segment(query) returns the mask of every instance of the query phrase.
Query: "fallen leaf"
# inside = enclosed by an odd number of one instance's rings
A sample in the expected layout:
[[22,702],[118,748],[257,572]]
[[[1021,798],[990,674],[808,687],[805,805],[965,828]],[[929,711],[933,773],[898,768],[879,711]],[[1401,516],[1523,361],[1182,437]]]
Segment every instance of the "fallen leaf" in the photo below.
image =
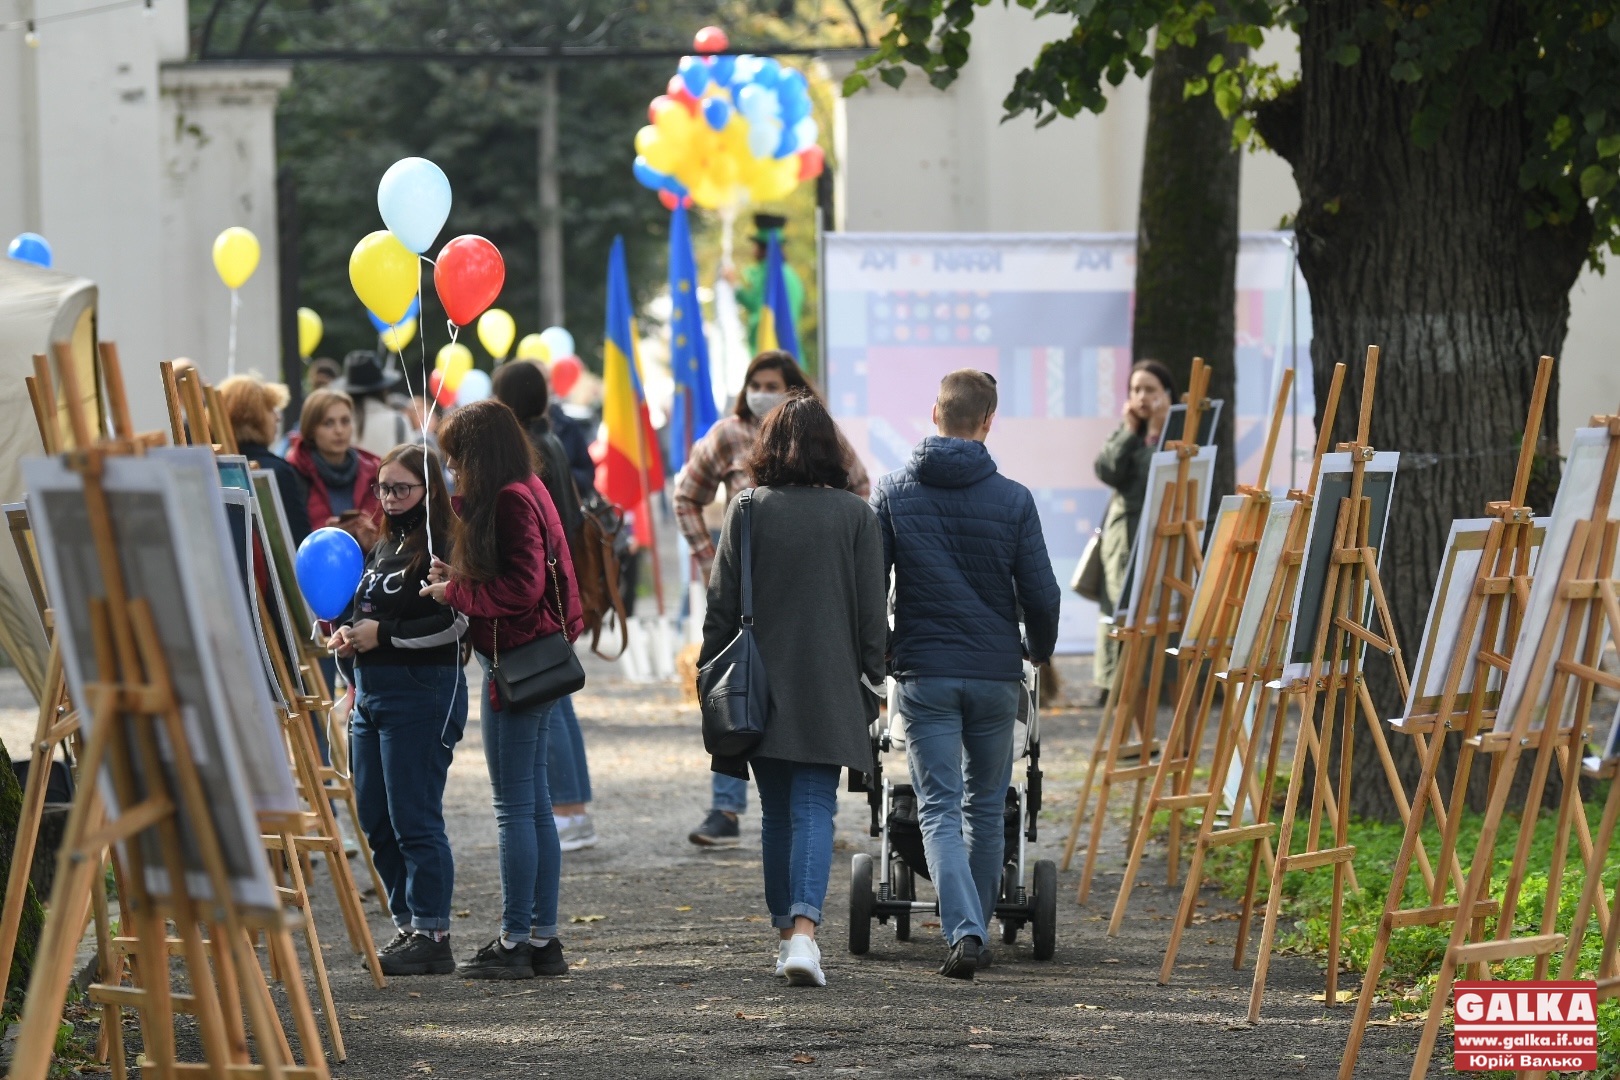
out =
[[368,1016],[360,1014],[351,1011],[348,1015],[348,1020],[361,1021],[369,1019]]
[[1250,1030],[1255,1026],[1252,1022],[1246,1021],[1239,1021],[1226,1025],[1226,1030],[1235,1031]]
[[468,918],[472,915],[470,910],[462,910],[454,913],[454,917],[459,918]]
[[[1346,1003],[1355,1000],[1356,992],[1352,990],[1343,989],[1336,991],[1335,1001],[1338,1003]],[[1311,1000],[1324,1002],[1327,1000],[1325,991],[1310,995]]]
[[807,1053],[800,1052],[793,1055],[791,1061],[796,1064],[810,1064],[815,1062],[815,1057]]
[[1122,960],[1118,958],[1104,958],[1099,961],[1103,964],[1118,964],[1122,963]]
[[978,1050],[987,1050],[992,1049],[992,1044],[986,1043],[974,1043],[968,1044],[968,1048]]
[[762,1020],[768,1017],[764,1014],[748,1014],[742,1011],[736,1011],[735,1018],[743,1020]]
[[1073,1008],[1084,1010],[1102,1010],[1102,1006],[1094,1004],[1080,1003],[1076,1003]]
[[607,986],[609,990],[617,991],[621,991],[625,989],[624,985],[620,983],[611,983]]
[[409,992],[408,994],[409,998],[414,999],[420,999],[422,995],[420,992]]
[[941,924],[937,921],[923,921],[920,925],[926,928],[938,928]]
[[569,962],[572,967],[581,967],[586,966],[589,962],[589,957],[583,956],[576,960],[572,958]]
[[692,906],[688,905],[678,906],[674,909],[678,912],[688,912],[693,910]]
[[587,915],[575,915],[571,917],[571,922],[577,924],[585,924],[592,923],[604,920],[607,916],[598,914],[591,914]]
[[968,1030],[972,1034],[978,1034],[993,1033],[993,1029],[974,1026],[970,1026]]

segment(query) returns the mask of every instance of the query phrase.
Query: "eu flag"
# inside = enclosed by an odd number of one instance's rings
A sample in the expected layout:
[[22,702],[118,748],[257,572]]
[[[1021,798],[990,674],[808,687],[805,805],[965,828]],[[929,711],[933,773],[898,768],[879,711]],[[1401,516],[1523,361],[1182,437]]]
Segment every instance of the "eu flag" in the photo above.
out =
[[794,319],[793,306],[788,292],[779,235],[773,234],[769,236],[763,296],[756,340],[759,352],[775,349],[786,351],[802,366],[802,356]]
[[670,352],[674,391],[670,422],[670,466],[672,471],[682,468],[692,444],[703,437],[718,419],[697,285],[696,268],[686,208],[678,203],[672,214],[670,234],[670,262],[669,277],[672,302]]

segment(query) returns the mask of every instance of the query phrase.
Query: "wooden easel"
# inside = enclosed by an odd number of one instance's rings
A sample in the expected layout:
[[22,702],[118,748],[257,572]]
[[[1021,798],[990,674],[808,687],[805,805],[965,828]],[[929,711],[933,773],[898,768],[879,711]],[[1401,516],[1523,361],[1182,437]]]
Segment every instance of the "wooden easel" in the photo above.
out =
[[[1162,754],[1150,786],[1141,826],[1136,831],[1109,923],[1108,936],[1118,935],[1157,811],[1169,810],[1168,885],[1177,884],[1183,812],[1205,806],[1209,793],[1191,791],[1202,752],[1206,723],[1213,706],[1217,672],[1225,670],[1270,508],[1269,475],[1292,384],[1293,370],[1284,368],[1262,454],[1257,483],[1239,487],[1237,494],[1242,501],[1224,556],[1214,550],[1223,539],[1212,532],[1207,560],[1221,559],[1216,581],[1210,582],[1207,572],[1198,589],[1212,585],[1209,602],[1194,612],[1195,621],[1175,653],[1183,668],[1181,691],[1165,744],[1179,751]],[[1211,786],[1221,786],[1224,778],[1211,774]]]
[[[1494,717],[1494,691],[1491,676],[1506,671],[1528,599],[1533,543],[1533,514],[1524,503],[1554,364],[1549,356],[1540,359],[1510,500],[1488,504],[1487,511],[1492,518],[1451,655],[1444,658],[1447,672],[1438,708],[1432,714],[1401,717],[1390,722],[1392,730],[1406,735],[1428,733],[1429,739],[1417,790],[1436,784],[1448,731],[1462,734],[1439,852],[1442,866],[1456,858],[1458,829],[1463,815],[1482,721]],[[1445,904],[1445,878],[1431,879],[1427,905],[1407,908],[1405,894],[1413,857],[1426,816],[1422,800],[1408,819],[1373,947],[1363,979],[1340,1073],[1341,1080],[1351,1080],[1390,940],[1396,930],[1407,927],[1446,925],[1458,919],[1459,907]],[[1483,940],[1484,919],[1497,913],[1498,905],[1488,897],[1488,883],[1477,899],[1470,917],[1472,941]],[[1473,679],[1467,692],[1461,688],[1470,671]],[[1585,826],[1584,815],[1576,815],[1580,825]],[[1590,858],[1590,836],[1584,840]]]
[[[1337,447],[1350,455],[1352,477],[1348,496],[1337,508],[1333,546],[1309,661],[1310,675],[1282,688],[1282,694],[1300,701],[1300,723],[1293,755],[1293,767],[1280,825],[1249,1005],[1249,1021],[1258,1021],[1282,900],[1282,886],[1286,872],[1333,867],[1325,1001],[1335,1005],[1344,893],[1356,848],[1348,840],[1354,738],[1358,714],[1364,715],[1402,820],[1411,819],[1410,807],[1362,674],[1362,650],[1369,644],[1390,657],[1403,695],[1408,682],[1370,536],[1372,503],[1364,494],[1365,469],[1375,453],[1368,443],[1379,356],[1378,346],[1367,347],[1357,439]],[[1290,851],[1298,804],[1306,781],[1307,764],[1313,773],[1311,805],[1304,852]],[[1432,800],[1437,818],[1444,825],[1445,807],[1433,783],[1416,794]],[[1325,815],[1332,817],[1332,844],[1324,847],[1320,841]],[[1361,623],[1362,613],[1372,607],[1383,634]],[[1331,768],[1336,725],[1341,744],[1336,779]],[[1434,880],[1420,841],[1416,848],[1428,881]],[[1427,753],[1427,742],[1415,734],[1420,755]],[[1315,707],[1323,705],[1320,722]]]
[[[362,957],[378,989],[386,985],[357,884],[349,867],[331,801],[334,797],[347,802],[354,818],[363,858],[377,882],[379,902],[386,903],[386,895],[359,822],[352,781],[347,773],[322,763],[311,725],[331,706],[331,700],[300,692],[290,673],[294,659],[284,655],[267,605],[260,595],[256,617],[273,663],[282,699],[289,703],[281,717],[292,769],[308,808],[301,828],[266,832],[267,848],[302,864],[287,875],[293,883],[284,896],[291,905],[309,915],[313,910],[307,891],[308,854],[319,851],[325,857],[351,946]],[[234,434],[219,394],[192,371],[175,374],[171,363],[163,362],[159,369],[171,411],[171,431],[187,432],[224,454],[236,452]],[[324,1002],[335,1059],[344,1060],[343,1044],[323,958],[313,962],[317,988]],[[318,936],[311,917],[305,929],[312,953],[319,956]],[[333,739],[333,760],[341,761],[337,745]]]
[[[1607,429],[1607,450],[1591,516],[1578,523],[1561,566],[1539,565],[1537,576],[1555,575],[1558,585],[1546,623],[1533,655],[1516,654],[1512,663],[1529,665],[1527,682],[1506,731],[1499,712],[1495,730],[1472,737],[1478,751],[1501,754],[1467,878],[1458,893],[1457,912],[1477,912],[1492,876],[1497,838],[1521,759],[1528,750],[1537,751],[1520,818],[1520,831],[1500,899],[1494,938],[1467,942],[1474,919],[1455,918],[1410,1075],[1417,1080],[1425,1075],[1459,967],[1534,956],[1536,979],[1547,979],[1552,955],[1564,951],[1561,972],[1575,973],[1581,936],[1600,903],[1601,881],[1620,808],[1613,783],[1595,846],[1587,858],[1587,879],[1569,938],[1555,930],[1570,839],[1577,818],[1583,822],[1578,785],[1595,687],[1620,688],[1620,680],[1599,668],[1605,636],[1620,637],[1620,601],[1613,573],[1620,540],[1620,521],[1608,516],[1620,467],[1620,416],[1593,417],[1592,426]],[[1540,933],[1524,936],[1514,933],[1514,914],[1523,889],[1529,855],[1551,765],[1557,759],[1563,780]],[[1615,945],[1620,926],[1611,909],[1602,953],[1600,993],[1607,998],[1620,994],[1615,968]],[[1593,773],[1614,776],[1615,762],[1600,762]],[[1549,695],[1544,709],[1537,704],[1544,686]],[[1548,721],[1535,728],[1538,711]]]
[[[43,1080],[48,1071],[67,985],[86,909],[101,885],[104,852],[114,850],[125,928],[134,930],[131,949],[147,977],[134,986],[97,984],[90,997],[101,1004],[136,1009],[141,1018],[146,1066],[156,1077],[219,1076],[328,1080],[328,1073],[301,976],[285,980],[288,999],[309,1067],[292,1067],[290,1049],[247,935],[262,932],[283,970],[297,972],[300,966],[281,910],[252,910],[234,899],[230,876],[149,605],[128,593],[102,477],[108,457],[141,453],[140,439],[95,443],[82,409],[74,369],[67,363],[61,369],[76,446],[68,464],[83,477],[84,497],[105,595],[91,600],[98,679],[85,687],[90,730],[52,892],[51,910],[29,986],[11,1080]],[[173,1019],[178,1011],[196,1015],[205,1063],[178,1062]],[[191,896],[181,829],[184,820],[203,862],[211,896],[205,899]],[[169,985],[167,920],[173,921],[191,992],[175,993]],[[155,841],[168,882],[167,896],[149,892],[145,839]],[[250,1062],[239,1009],[245,1005],[261,1060]],[[112,821],[99,794],[103,780],[115,791],[119,810]],[[120,1055],[113,1066],[119,1076],[125,1069]]]
[[[1236,666],[1215,676],[1226,684],[1211,771],[1211,785],[1205,797],[1178,914],[1173,922],[1158,981],[1162,985],[1170,981],[1184,931],[1191,924],[1203,878],[1203,865],[1209,853],[1216,848],[1246,843],[1250,845],[1247,885],[1234,951],[1233,969],[1241,969],[1253,910],[1253,896],[1262,859],[1270,872],[1272,861],[1271,840],[1277,828],[1270,820],[1270,796],[1276,776],[1285,711],[1278,703],[1268,739],[1261,738],[1275,697],[1270,683],[1282,674],[1286,637],[1292,620],[1291,602],[1303,556],[1311,499],[1331,435],[1346,371],[1343,363],[1335,365],[1306,490],[1291,490],[1287,498],[1294,503],[1283,551],[1262,604],[1258,625],[1246,654],[1231,657]],[[1235,759],[1240,765],[1233,804],[1222,814],[1226,779]],[[1244,726],[1252,702],[1254,719],[1252,731]],[[1261,745],[1270,747],[1263,765],[1258,756]],[[1246,592],[1245,603],[1255,602]]]
[[[1158,767],[1149,760],[1159,748],[1156,740],[1158,706],[1164,683],[1168,648],[1181,633],[1202,565],[1199,539],[1210,494],[1190,477],[1191,462],[1200,452],[1197,437],[1211,369],[1195,357],[1189,387],[1183,438],[1162,448],[1178,455],[1176,477],[1166,487],[1157,520],[1153,523],[1139,585],[1137,609],[1129,626],[1116,626],[1110,635],[1121,642],[1120,656],[1108,700],[1113,719],[1099,731],[1087,777],[1072,820],[1062,865],[1067,869],[1076,845],[1096,777],[1101,774],[1076,902],[1084,903],[1089,893],[1111,791],[1115,784],[1136,781],[1129,841],[1133,844],[1139,827],[1145,786]],[[1164,756],[1174,756],[1180,748],[1164,745]],[[1184,685],[1189,675],[1184,670],[1178,674]],[[1179,597],[1179,610],[1174,610],[1174,597]],[[1134,759],[1135,765],[1123,765],[1125,759]]]

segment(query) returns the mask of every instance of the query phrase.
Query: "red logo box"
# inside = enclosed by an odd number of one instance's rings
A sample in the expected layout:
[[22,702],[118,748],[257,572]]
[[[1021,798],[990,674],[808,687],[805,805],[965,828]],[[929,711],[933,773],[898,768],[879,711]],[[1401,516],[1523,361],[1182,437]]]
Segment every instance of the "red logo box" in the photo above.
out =
[[1454,989],[1454,1066],[1457,1071],[1522,1071],[1555,1069],[1567,1072],[1597,1069],[1596,987],[1592,981],[1458,981]]

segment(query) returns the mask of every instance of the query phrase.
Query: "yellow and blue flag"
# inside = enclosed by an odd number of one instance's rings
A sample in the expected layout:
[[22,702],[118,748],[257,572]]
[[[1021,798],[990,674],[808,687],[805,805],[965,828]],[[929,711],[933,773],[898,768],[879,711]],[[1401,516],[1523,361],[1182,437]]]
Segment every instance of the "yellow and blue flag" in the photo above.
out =
[[670,441],[669,450],[671,470],[679,470],[683,465],[691,446],[705,435],[718,419],[718,408],[715,400],[701,307],[697,292],[697,276],[687,211],[678,202],[672,214],[670,234],[670,286],[672,303],[670,352],[674,391],[669,428]]
[[774,233],[768,239],[764,289],[756,340],[758,352],[776,349],[788,352],[802,366],[802,356],[784,270],[784,263],[779,236]]

